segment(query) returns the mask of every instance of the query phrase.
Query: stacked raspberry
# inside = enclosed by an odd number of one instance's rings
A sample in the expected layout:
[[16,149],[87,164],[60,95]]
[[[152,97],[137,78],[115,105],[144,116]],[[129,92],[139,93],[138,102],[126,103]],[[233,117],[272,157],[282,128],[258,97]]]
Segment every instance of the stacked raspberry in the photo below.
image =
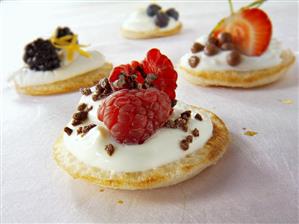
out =
[[111,135],[120,143],[133,144],[141,144],[147,139],[159,128],[163,126],[168,119],[172,112],[172,105],[175,100],[175,94],[177,75],[170,60],[157,49],[152,49],[148,52],[146,58],[140,63],[134,60],[131,64],[116,66],[109,77],[109,81],[114,91],[110,96],[105,99],[98,111],[98,117],[107,127],[110,131]]

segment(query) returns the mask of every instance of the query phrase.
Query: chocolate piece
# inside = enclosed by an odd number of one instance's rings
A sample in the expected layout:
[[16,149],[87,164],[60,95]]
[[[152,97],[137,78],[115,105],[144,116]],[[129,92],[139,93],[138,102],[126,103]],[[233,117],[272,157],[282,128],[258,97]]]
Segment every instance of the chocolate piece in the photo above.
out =
[[101,93],[106,89],[102,87],[100,83],[98,83],[95,87],[96,92],[100,94]]
[[83,127],[79,127],[77,130],[77,135],[84,133],[83,132]]
[[186,139],[184,139],[180,141],[180,145],[181,149],[185,151],[189,149],[189,144]]
[[109,156],[112,156],[113,152],[114,154],[115,149],[113,145],[111,144],[109,144],[105,146],[105,150]]
[[186,132],[188,131],[188,129],[187,120],[184,119],[180,117],[181,118],[177,118],[175,121],[176,126],[180,128],[182,130]]
[[194,137],[198,137],[199,135],[199,131],[196,127],[192,132],[192,134]]
[[235,49],[235,47],[233,43],[224,43],[221,45],[221,49],[225,51],[227,50],[231,50]]
[[91,94],[92,93],[90,88],[81,88],[80,91],[83,95],[87,96]]
[[180,127],[184,132],[186,132],[188,131],[188,126],[189,125],[185,124]]
[[204,45],[203,45],[199,43],[195,42],[192,47],[191,50],[192,53],[197,53],[203,50],[204,49]]
[[239,52],[235,50],[232,51],[228,54],[226,60],[227,58],[227,63],[231,66],[235,66],[241,63],[241,56]]
[[153,80],[154,82],[157,78],[158,77],[154,74],[148,74],[145,79],[144,82],[144,86],[145,88],[149,88],[153,86]]
[[82,132],[82,136],[83,136],[89,132],[92,128],[96,127],[96,125],[94,124],[91,124],[84,126]]
[[88,113],[85,111],[80,111],[73,114],[73,119],[75,120],[84,121],[87,117]]
[[202,121],[203,120],[201,115],[198,113],[197,113],[194,118],[200,121]]
[[185,138],[188,143],[192,143],[193,139],[193,136],[191,135],[189,135]]
[[198,65],[200,61],[199,57],[195,56],[191,56],[188,61],[188,62],[190,66],[190,67],[194,68]]
[[182,113],[181,114],[181,118],[186,119],[184,120],[188,120],[191,116],[191,112],[192,111],[188,110]]
[[207,45],[208,44],[212,44],[216,46],[218,45],[218,39],[212,36],[211,35],[208,39]]
[[171,107],[173,107],[177,104],[177,100],[175,99],[171,101]]
[[77,111],[84,111],[87,106],[87,104],[83,103],[79,105],[77,109],[79,110]]
[[184,119],[180,117],[181,118],[177,118],[175,121],[176,124],[180,127],[187,123],[187,120]]
[[216,45],[212,43],[208,43],[208,45],[207,43],[204,49],[205,54],[209,56],[212,56],[217,54],[219,50]]
[[64,133],[65,131],[67,135],[70,136],[72,134],[73,130],[70,128],[69,127],[65,127],[64,129]]
[[176,122],[173,120],[169,120],[165,123],[164,127],[170,128],[174,129],[177,128]]
[[232,37],[230,33],[226,32],[223,32],[218,35],[218,40],[221,45],[225,43],[231,43],[232,41]]
[[72,121],[72,125],[75,126],[76,126],[82,123],[82,121],[80,120],[73,119]]
[[92,100],[95,101],[99,100],[100,99],[100,95],[96,93],[92,95]]

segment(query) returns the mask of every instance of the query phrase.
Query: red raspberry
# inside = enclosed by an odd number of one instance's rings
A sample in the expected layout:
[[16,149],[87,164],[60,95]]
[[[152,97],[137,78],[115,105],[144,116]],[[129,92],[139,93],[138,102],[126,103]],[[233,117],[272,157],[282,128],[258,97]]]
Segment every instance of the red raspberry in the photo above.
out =
[[175,93],[177,77],[177,73],[174,69],[172,63],[167,56],[163,55],[158,49],[152,49],[148,52],[146,57],[142,63],[142,67],[145,74],[153,74],[157,77],[156,78],[152,83],[154,87],[160,90],[165,92],[170,98],[172,100],[174,100],[176,95]]
[[175,100],[175,90],[177,86],[176,84],[177,78],[177,74],[170,60],[157,49],[151,49],[147,54],[146,58],[140,63],[136,61],[132,61],[131,64],[121,65],[114,68],[110,76],[109,75],[109,80],[114,90],[127,89],[147,88],[154,87],[165,92],[169,96],[171,100]]
[[111,135],[120,143],[137,144],[141,144],[153,134],[158,128],[162,127],[172,113],[171,102],[167,94],[154,88],[147,89],[136,89],[130,90],[126,89],[120,90],[115,92],[105,99],[98,111],[98,117],[106,126],[110,131]]

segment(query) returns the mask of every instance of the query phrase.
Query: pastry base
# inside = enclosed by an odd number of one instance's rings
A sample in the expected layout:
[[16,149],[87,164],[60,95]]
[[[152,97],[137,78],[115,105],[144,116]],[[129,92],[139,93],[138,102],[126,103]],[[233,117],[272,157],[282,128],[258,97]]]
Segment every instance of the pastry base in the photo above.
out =
[[165,31],[158,28],[155,30],[147,32],[137,32],[129,30],[123,29],[122,27],[121,31],[122,35],[127,38],[130,39],[146,39],[164,37],[174,35],[180,32],[182,28],[182,24],[180,22],[177,26],[170,30],[165,30]]
[[197,71],[187,68],[180,66],[179,67],[182,72],[183,76],[189,81],[194,84],[204,86],[217,86],[230,87],[249,88],[256,87],[268,84],[273,82],[281,78],[284,73],[293,65],[295,61],[295,57],[290,50],[284,50],[281,56],[283,62],[276,66],[265,69],[246,71]]
[[46,84],[30,86],[19,86],[15,81],[14,84],[17,91],[18,92],[27,95],[34,95],[32,96],[41,95],[49,95],[65,93],[69,92],[76,91],[83,87],[90,87],[95,85],[101,78],[106,77],[108,76],[112,68],[112,64],[108,63],[105,63],[105,64],[98,68],[94,70],[88,72],[68,79]]
[[[74,178],[82,179],[94,184],[104,187],[116,189],[136,190],[139,189],[148,189],[164,187],[176,184],[186,180],[196,175],[209,166],[214,165],[222,157],[226,150],[229,142],[229,133],[223,121],[213,113],[200,108],[201,111],[209,114],[213,123],[213,135],[203,147],[179,160],[175,161],[153,169],[137,172],[115,172],[94,167],[87,165],[80,161],[67,150],[63,143],[63,134],[57,139],[54,147],[53,156],[58,165],[67,172]],[[190,106],[191,111],[196,107]]]

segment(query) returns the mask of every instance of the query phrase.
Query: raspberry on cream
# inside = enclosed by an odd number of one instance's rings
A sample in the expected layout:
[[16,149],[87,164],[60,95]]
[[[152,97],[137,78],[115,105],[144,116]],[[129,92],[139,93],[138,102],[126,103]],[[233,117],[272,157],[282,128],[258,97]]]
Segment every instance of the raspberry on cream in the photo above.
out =
[[228,141],[228,132],[224,124],[217,116],[210,112],[184,103],[176,100],[177,74],[169,58],[157,49],[150,49],[143,61],[133,61],[129,64],[120,65],[115,67],[108,78],[103,79],[91,89],[87,88],[81,90],[82,96],[76,111],[73,115],[71,120],[64,129],[64,133],[58,139],[54,147],[54,157],[58,165],[65,169],[71,176],[81,178],[103,186],[124,189],[145,189],[165,186],[181,182],[195,175],[208,166],[214,164],[225,152]]

